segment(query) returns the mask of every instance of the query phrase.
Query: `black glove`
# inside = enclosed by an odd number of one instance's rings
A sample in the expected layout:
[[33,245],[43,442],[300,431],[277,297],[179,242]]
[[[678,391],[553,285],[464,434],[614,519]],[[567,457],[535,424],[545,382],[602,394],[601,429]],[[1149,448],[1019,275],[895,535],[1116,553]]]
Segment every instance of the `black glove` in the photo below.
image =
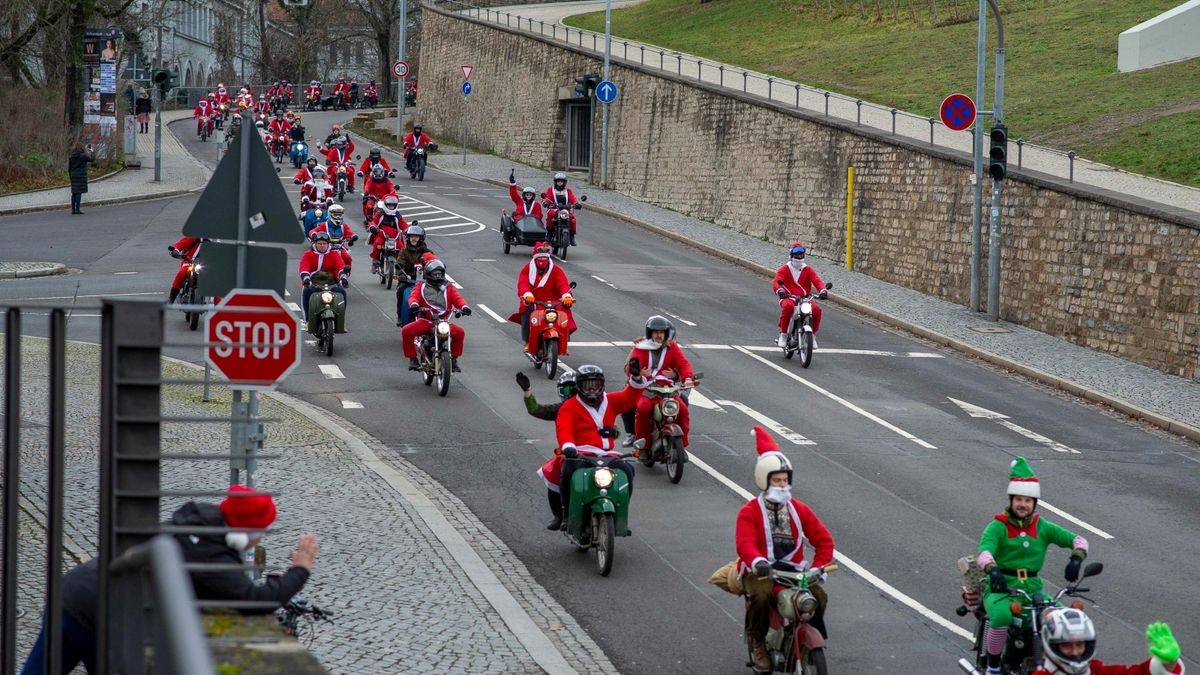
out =
[[629,360],[628,364],[631,374],[636,377],[636,376],[640,375],[641,370],[640,365],[640,360],[636,357],[634,357]]
[[515,184],[516,183],[514,170],[510,170],[510,174],[508,179],[510,184]]
[[460,312],[462,316],[469,316],[474,312],[469,306],[465,306],[461,308]]
[[771,564],[765,560],[759,560],[754,565],[754,571],[757,576],[761,577],[765,577],[769,575],[772,568]]
[[306,287],[310,286],[312,282],[311,283],[311,279],[307,278],[303,278],[305,279],[302,279],[302,285]]
[[420,309],[420,306],[416,304],[409,304],[409,313],[410,317],[415,318]]
[[368,230],[371,234],[375,234],[379,232],[380,231],[378,227],[374,226],[369,226]]
[[530,388],[530,381],[528,377],[525,373],[519,372],[515,375],[516,382],[523,391],[528,391]]
[[785,288],[779,288],[776,290],[776,294],[780,299],[784,298],[790,294]]
[[823,290],[819,292],[818,297],[820,299],[827,299],[828,297],[828,291],[824,290]]
[[988,574],[991,586],[991,592],[996,593],[1008,593],[1008,586],[1003,572],[997,567],[993,567],[991,571]]
[[1064,572],[1064,576],[1067,581],[1073,583],[1078,582],[1082,563],[1082,559],[1076,556],[1071,556],[1067,564]]

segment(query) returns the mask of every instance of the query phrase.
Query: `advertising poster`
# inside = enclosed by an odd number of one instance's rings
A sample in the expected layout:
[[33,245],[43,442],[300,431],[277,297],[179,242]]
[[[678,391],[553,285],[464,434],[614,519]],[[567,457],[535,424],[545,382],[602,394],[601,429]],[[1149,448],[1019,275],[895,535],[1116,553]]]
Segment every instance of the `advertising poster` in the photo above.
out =
[[115,158],[118,150],[117,123],[117,71],[122,33],[116,29],[102,28],[90,28],[85,31],[83,60],[85,72],[84,113],[84,142],[92,143],[97,159],[111,160]]

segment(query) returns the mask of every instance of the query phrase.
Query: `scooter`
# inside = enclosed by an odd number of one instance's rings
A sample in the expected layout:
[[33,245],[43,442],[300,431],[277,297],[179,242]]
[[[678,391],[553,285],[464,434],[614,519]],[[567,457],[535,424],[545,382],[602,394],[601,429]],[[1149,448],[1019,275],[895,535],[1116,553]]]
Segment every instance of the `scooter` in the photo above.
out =
[[[789,324],[786,345],[783,349],[785,358],[791,359],[794,354],[799,353],[801,366],[806,368],[810,366],[813,354],[815,340],[812,325],[812,295],[798,296],[790,294],[786,297],[796,301],[796,306]],[[826,282],[825,289],[818,297],[823,299],[828,296],[826,292],[834,286],[831,282]]]
[[346,164],[342,163],[337,165],[334,184],[335,187],[334,192],[337,199],[340,202],[344,201],[345,194],[348,188],[349,172]]
[[[569,315],[561,310],[564,306],[560,300],[547,302],[535,302],[529,321],[529,338],[524,351],[529,356],[535,367],[543,369],[548,379],[555,379],[559,356],[569,355],[568,345],[569,335]],[[570,282],[570,289],[576,288],[575,282]]]
[[582,553],[595,548],[595,567],[600,576],[609,576],[614,561],[616,536],[630,536],[628,517],[630,486],[625,471],[609,467],[615,461],[633,456],[591,448],[569,448],[564,451],[564,460],[584,460],[587,464],[578,468],[572,473],[569,486],[569,505],[565,520],[565,529],[568,540]]
[[[667,476],[672,484],[677,484],[681,481],[685,464],[689,459],[683,444],[684,432],[682,426],[675,421],[681,410],[681,393],[690,388],[678,383],[668,386],[649,386],[645,391],[659,395],[652,411],[653,416],[650,448],[646,450],[644,438],[633,443],[639,461],[647,467],[651,467],[660,462],[666,465]],[[692,378],[694,383],[699,381],[703,374],[695,373]]]
[[[335,291],[337,284],[329,282],[319,284],[319,290],[311,295],[308,302],[308,330],[317,340],[316,347],[318,351],[323,351],[327,357],[332,357],[334,349],[334,334],[345,332],[344,328],[346,307],[346,299],[344,293]],[[348,283],[343,277],[342,284]]]
[[[772,665],[772,672],[802,675],[828,675],[828,669],[824,651],[825,641],[818,630],[809,623],[818,608],[818,602],[810,590],[812,584],[819,583],[821,575],[838,569],[837,563],[831,562],[822,567],[808,569],[802,572],[772,570],[770,577],[775,585],[774,596],[775,601],[770,610],[770,626],[766,638],[767,649]],[[753,667],[752,657],[746,666]]]
[[281,164],[285,155],[285,149],[287,146],[287,139],[285,134],[281,133],[274,134],[271,142],[272,144],[273,155],[277,164]]
[[307,143],[300,141],[293,141],[290,148],[290,158],[293,165],[297,170],[307,162],[309,151]]
[[[418,372],[422,374],[424,384],[429,387],[436,379],[438,395],[443,397],[447,395],[452,377],[451,336],[449,320],[429,316],[430,320],[434,323],[434,330],[426,334],[415,338],[417,359],[419,364]],[[453,313],[454,318],[460,318],[462,313],[455,309]],[[428,309],[423,309],[421,314],[432,314]]]

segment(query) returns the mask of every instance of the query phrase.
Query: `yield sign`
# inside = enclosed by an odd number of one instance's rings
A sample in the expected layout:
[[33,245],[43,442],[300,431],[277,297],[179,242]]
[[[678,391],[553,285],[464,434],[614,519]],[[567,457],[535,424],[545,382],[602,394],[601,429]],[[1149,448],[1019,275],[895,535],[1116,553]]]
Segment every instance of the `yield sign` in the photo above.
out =
[[206,361],[235,388],[250,389],[272,389],[300,363],[300,322],[274,291],[237,289],[223,299],[221,304],[205,316],[206,342],[210,345],[206,350]]
[[968,128],[974,123],[976,115],[976,106],[972,99],[963,93],[954,93],[945,98],[940,107],[940,114],[941,120],[946,127],[954,131],[962,131]]
[[469,65],[462,65],[461,67],[464,79],[465,80],[469,80],[471,74],[475,66]]

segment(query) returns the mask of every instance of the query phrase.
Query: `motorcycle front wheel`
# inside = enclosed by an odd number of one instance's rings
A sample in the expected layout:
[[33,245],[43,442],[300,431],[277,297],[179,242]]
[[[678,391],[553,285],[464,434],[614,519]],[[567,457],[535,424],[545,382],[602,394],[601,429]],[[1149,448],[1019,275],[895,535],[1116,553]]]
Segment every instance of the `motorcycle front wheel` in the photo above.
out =
[[594,538],[596,547],[595,559],[597,571],[601,576],[608,576],[612,570],[615,543],[614,518],[613,513],[602,513],[597,520]]
[[335,328],[335,318],[327,318],[323,320],[323,325],[322,329],[324,333],[324,350],[327,357],[332,357],[333,351]]
[[554,379],[557,367],[559,348],[557,341],[553,340],[545,344],[543,351],[542,365],[548,379]]
[[802,367],[807,368],[810,366],[813,353],[813,333],[805,331],[800,334],[799,341],[799,354]]
[[447,394],[450,386],[452,362],[448,353],[444,353],[439,357],[438,368],[438,395],[444,398]]
[[[423,381],[426,386],[430,386],[432,383],[435,377],[434,373],[432,369],[427,369],[422,371]],[[437,361],[436,360],[432,361],[435,368],[437,364]]]
[[394,281],[394,268],[395,262],[389,258],[385,265],[386,283],[386,289],[391,291]]
[[809,649],[805,648],[802,652],[800,661],[796,663],[795,675],[828,675],[828,669],[823,648]]
[[681,438],[677,437],[671,437],[668,441],[668,445],[665,462],[667,474],[668,478],[672,484],[678,484],[682,479],[684,468],[685,451],[683,447]]

